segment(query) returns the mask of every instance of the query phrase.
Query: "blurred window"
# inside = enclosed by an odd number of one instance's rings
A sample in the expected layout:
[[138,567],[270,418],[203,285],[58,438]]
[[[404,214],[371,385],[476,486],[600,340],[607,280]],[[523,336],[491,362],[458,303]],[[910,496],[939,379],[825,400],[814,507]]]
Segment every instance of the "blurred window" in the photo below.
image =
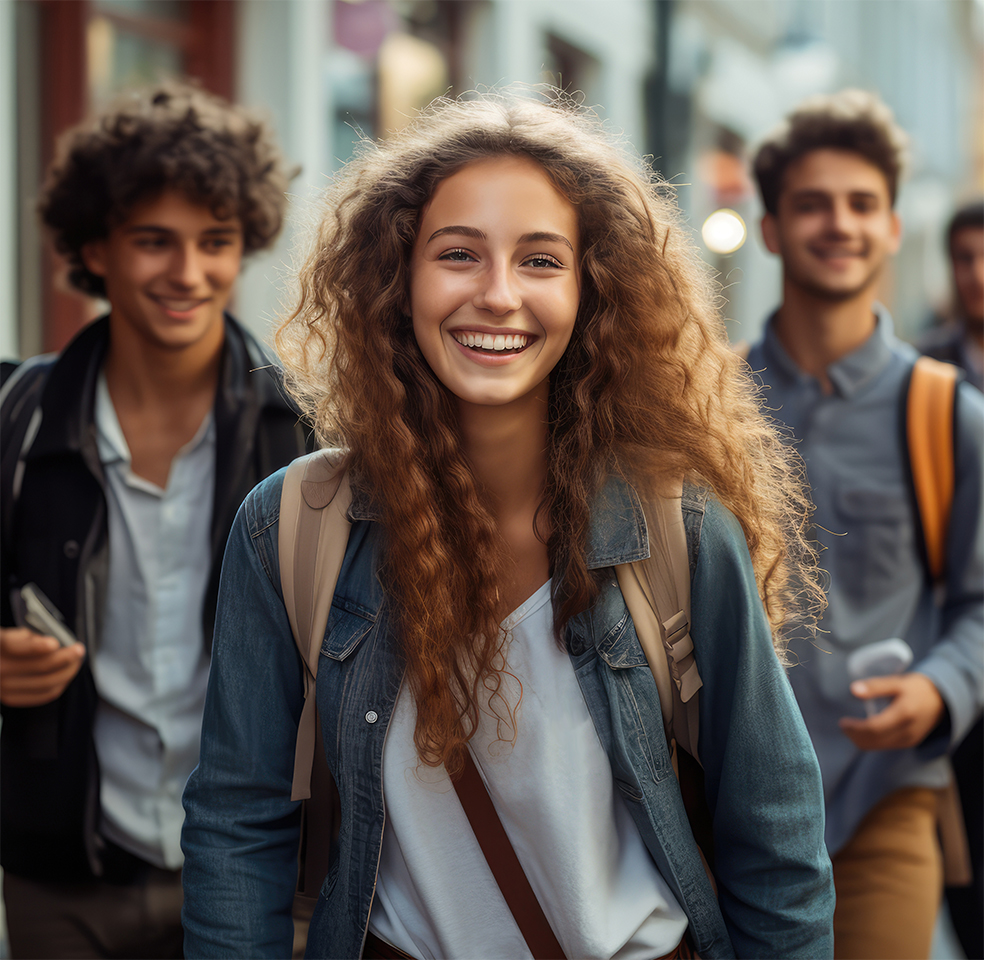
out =
[[186,51],[191,41],[188,3],[181,0],[95,0],[87,29],[87,53],[90,106],[97,111],[118,91],[128,86],[143,85],[180,76],[183,72]]
[[590,100],[597,85],[601,69],[599,60],[586,51],[553,34],[548,34],[546,38],[546,48],[547,58],[543,79],[547,82],[567,91],[583,91]]
[[433,98],[454,90],[458,81],[462,11],[461,3],[450,0],[338,0],[333,5],[334,48],[327,52],[326,76],[333,113],[331,137],[332,154],[337,165],[349,160],[360,137],[379,137],[399,129]]

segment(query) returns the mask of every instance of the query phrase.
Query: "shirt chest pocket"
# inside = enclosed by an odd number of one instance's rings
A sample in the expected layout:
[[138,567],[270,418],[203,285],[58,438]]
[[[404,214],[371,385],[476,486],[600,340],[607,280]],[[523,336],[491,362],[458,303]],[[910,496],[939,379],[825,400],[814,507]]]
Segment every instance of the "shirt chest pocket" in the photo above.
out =
[[[873,602],[890,594],[897,583],[900,563],[909,562],[913,549],[914,535],[911,510],[906,497],[900,492],[845,486],[839,490],[834,504],[840,529],[833,531],[840,535],[832,544],[836,564],[831,564],[831,571],[840,589],[862,602]],[[825,565],[821,554],[821,566]]]

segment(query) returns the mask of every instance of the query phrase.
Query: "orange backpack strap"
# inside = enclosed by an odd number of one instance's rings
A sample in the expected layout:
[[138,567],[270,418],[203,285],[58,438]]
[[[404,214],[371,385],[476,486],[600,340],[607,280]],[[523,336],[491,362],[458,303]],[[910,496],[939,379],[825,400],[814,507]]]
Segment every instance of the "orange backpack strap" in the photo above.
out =
[[954,409],[959,370],[954,366],[923,355],[914,364],[906,397],[905,412],[905,425],[909,464],[928,571],[932,582],[940,582],[945,572],[946,540],[953,498],[955,478]]

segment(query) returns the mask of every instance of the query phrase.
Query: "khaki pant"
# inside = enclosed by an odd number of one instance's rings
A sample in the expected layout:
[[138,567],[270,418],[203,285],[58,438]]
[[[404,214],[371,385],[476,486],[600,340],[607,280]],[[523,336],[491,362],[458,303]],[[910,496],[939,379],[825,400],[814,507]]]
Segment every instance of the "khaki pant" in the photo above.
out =
[[869,812],[847,845],[831,858],[837,899],[834,917],[834,960],[928,960],[943,886],[942,859],[937,834],[937,791],[927,788],[904,788],[890,794]]
[[180,871],[167,871],[148,866],[143,875],[124,885],[98,880],[69,883],[33,880],[4,873],[3,889],[11,957],[15,960],[49,958],[151,958],[177,960],[183,956],[183,935],[180,920],[182,897]]

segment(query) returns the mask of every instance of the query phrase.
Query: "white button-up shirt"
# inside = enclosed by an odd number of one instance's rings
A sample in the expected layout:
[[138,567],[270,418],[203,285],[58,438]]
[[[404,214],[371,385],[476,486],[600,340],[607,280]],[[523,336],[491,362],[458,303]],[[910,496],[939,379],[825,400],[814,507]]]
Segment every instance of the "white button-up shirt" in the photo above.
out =
[[203,640],[202,611],[211,563],[209,542],[215,474],[215,426],[210,411],[193,439],[178,452],[172,463],[165,490],[132,473],[130,453],[103,375],[97,386],[95,417],[99,455],[107,478],[109,561],[107,601],[104,629],[91,656],[91,667],[100,699],[95,724],[95,742],[101,770],[102,835],[153,864],[172,869],[181,867],[180,833],[183,819],[181,798],[185,782],[198,760],[201,723],[209,663]]

